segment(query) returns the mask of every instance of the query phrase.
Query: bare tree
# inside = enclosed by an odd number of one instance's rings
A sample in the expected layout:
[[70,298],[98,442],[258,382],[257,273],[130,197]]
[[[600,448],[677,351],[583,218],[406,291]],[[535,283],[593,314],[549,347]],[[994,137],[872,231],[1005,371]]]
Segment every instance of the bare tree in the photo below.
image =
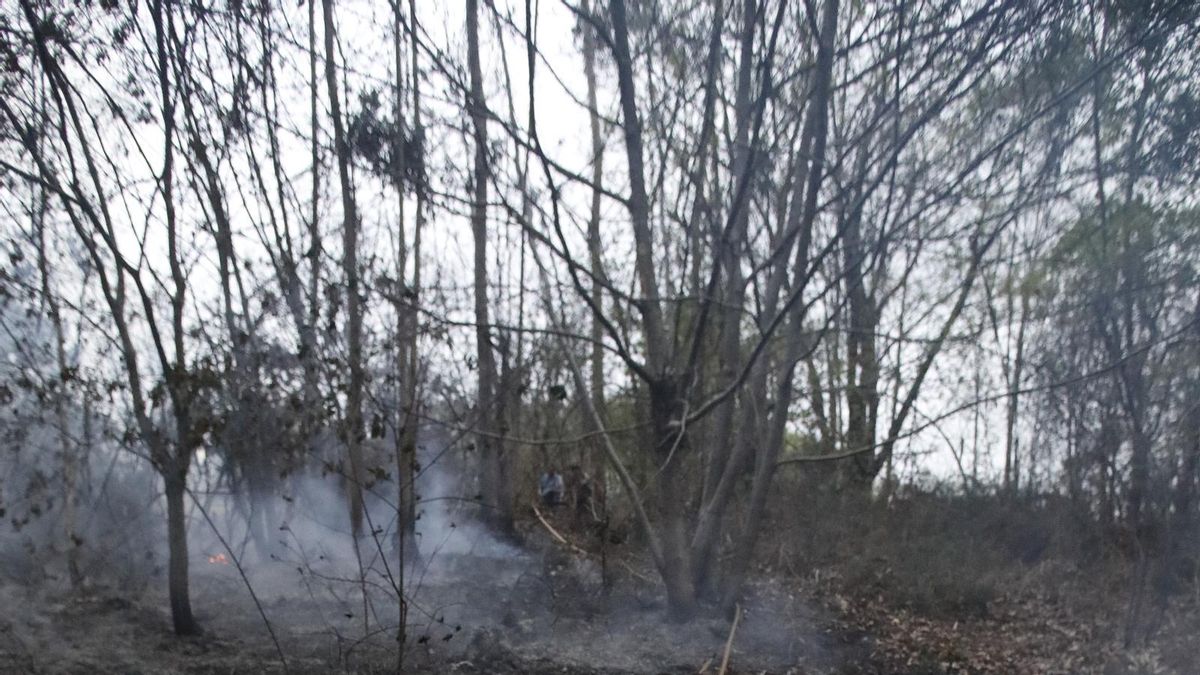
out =
[[478,372],[477,423],[479,431],[476,442],[481,463],[481,498],[486,518],[497,531],[508,533],[513,529],[512,503],[507,451],[501,434],[504,426],[504,396],[501,389],[489,315],[488,282],[488,185],[490,180],[487,121],[489,115],[483,91],[483,81],[479,50],[479,12],[477,0],[467,0],[466,26],[470,77],[468,104],[472,125],[473,167],[471,175],[471,222],[474,245],[474,303],[476,354],[476,367]]
[[347,484],[351,495],[350,514],[353,536],[357,539],[363,533],[363,487],[365,480],[361,443],[364,436],[363,421],[363,402],[365,375],[362,349],[363,303],[358,257],[358,234],[359,226],[354,183],[351,176],[352,151],[347,138],[341,105],[336,64],[336,33],[332,0],[322,0],[324,24],[326,93],[329,100],[342,203],[342,270],[345,287],[347,314],[345,330],[349,376],[346,395],[343,435],[349,467]]

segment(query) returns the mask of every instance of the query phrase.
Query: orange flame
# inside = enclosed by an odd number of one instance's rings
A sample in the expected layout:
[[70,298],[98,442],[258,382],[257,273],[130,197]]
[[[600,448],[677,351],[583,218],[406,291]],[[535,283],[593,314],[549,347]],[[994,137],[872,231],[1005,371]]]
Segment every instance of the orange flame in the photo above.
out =
[[210,564],[219,564],[228,565],[230,561],[224,553],[217,553],[217,554],[208,556],[207,559]]

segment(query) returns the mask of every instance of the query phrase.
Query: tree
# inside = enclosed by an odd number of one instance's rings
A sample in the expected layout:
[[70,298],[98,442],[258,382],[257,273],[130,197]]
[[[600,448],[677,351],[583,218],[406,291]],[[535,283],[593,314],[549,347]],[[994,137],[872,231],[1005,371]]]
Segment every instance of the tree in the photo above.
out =
[[488,279],[488,183],[490,179],[488,156],[487,105],[484,97],[479,48],[479,13],[477,0],[467,0],[466,26],[470,77],[468,104],[472,126],[473,166],[471,177],[472,197],[470,216],[474,246],[474,306],[476,353],[476,366],[478,373],[477,414],[477,446],[481,463],[481,500],[486,518],[496,530],[505,533],[513,532],[513,518],[509,463],[503,435],[505,431],[505,397],[501,387],[489,318]]
[[[146,219],[155,225],[166,244],[169,281],[164,290],[169,306],[165,322],[148,286],[145,267],[131,263],[118,232],[120,215],[108,206],[108,194],[125,188],[95,120],[83,112],[83,104],[63,61],[76,68],[78,54],[65,50],[52,37],[62,30],[51,17],[37,13],[28,2],[20,3],[40,76],[47,83],[54,104],[53,148],[34,142],[42,134],[32,126],[36,119],[21,114],[9,101],[0,104],[10,126],[22,130],[20,137],[37,173],[24,175],[54,194],[84,249],[90,266],[95,272],[116,333],[136,430],[165,486],[169,548],[168,583],[174,630],[180,635],[197,633],[198,626],[192,613],[189,594],[187,538],[184,505],[190,459],[209,423],[202,404],[205,389],[211,387],[201,362],[188,359],[185,313],[190,289],[183,269],[175,186],[176,117],[177,95],[169,44],[175,30],[173,10],[159,1],[149,6],[152,38],[149,55],[162,123],[162,158],[156,173],[162,200],[162,213],[145,201]],[[148,391],[143,359],[157,365],[158,379]],[[138,346],[141,337],[135,334],[135,323],[149,335],[150,353]],[[165,426],[155,419],[168,403]],[[64,169],[55,158],[74,159]],[[136,316],[129,307],[130,299],[139,305]],[[141,240],[139,258],[145,255],[146,239]],[[123,120],[131,137],[135,131]]]
[[349,466],[350,515],[353,536],[357,539],[363,533],[363,486],[366,481],[361,446],[364,437],[363,412],[365,377],[362,348],[363,304],[358,257],[358,236],[359,226],[354,183],[351,177],[352,151],[348,141],[340,101],[336,63],[336,33],[332,0],[323,0],[326,87],[334,133],[334,141],[342,203],[342,270],[345,287],[347,315],[345,328],[349,377],[347,385],[343,434]]

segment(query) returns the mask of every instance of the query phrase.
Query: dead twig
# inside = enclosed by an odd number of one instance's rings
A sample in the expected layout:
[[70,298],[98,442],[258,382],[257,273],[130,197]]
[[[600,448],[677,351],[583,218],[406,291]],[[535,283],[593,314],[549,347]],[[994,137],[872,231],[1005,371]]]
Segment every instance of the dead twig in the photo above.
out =
[[218,540],[228,553],[261,617],[275,648],[285,674],[289,672],[289,666],[276,634],[259,599],[252,586],[241,563],[239,558],[213,521],[208,512],[190,489],[185,488],[189,495]]

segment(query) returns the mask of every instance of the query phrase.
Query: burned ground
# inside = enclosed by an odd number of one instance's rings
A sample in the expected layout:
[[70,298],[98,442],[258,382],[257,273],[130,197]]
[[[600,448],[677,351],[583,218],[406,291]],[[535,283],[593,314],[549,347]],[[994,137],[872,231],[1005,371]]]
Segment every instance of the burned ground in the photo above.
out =
[[[796,556],[791,534],[771,543],[747,591],[731,650],[730,673],[1187,673],[1194,660],[1190,641],[1198,626],[1195,597],[1176,595],[1165,609],[1153,640],[1126,649],[1121,642],[1127,568],[1116,558],[1085,566],[1051,549],[1039,560],[963,558],[953,531],[926,540],[920,530],[937,524],[901,509],[906,540],[919,542],[928,561],[868,534],[815,560]],[[248,554],[245,571],[262,613],[235,565],[205,550],[194,553],[193,602],[205,633],[192,639],[173,636],[161,575],[141,589],[95,583],[79,594],[51,578],[29,586],[0,585],[0,671],[63,673],[395,672],[400,651],[395,638],[399,607],[380,556],[367,556],[367,622],[355,565],[333,545],[310,547],[302,559],[293,546],[273,561],[256,562]],[[433,555],[407,569],[408,622],[403,652],[405,673],[574,673],[588,675],[716,672],[731,626],[730,618],[711,611],[686,624],[670,623],[649,562],[639,558],[635,546],[615,546],[604,559],[583,548],[565,520],[549,513],[548,522],[561,526],[566,546],[530,514],[519,522],[519,542],[500,542],[463,522]],[[995,591],[964,604],[958,579],[937,571],[934,559],[948,560],[982,581]],[[930,576],[927,589],[896,590],[921,573]]]
[[[197,638],[178,638],[171,633],[165,593],[154,586],[134,596],[100,585],[80,595],[63,589],[3,587],[4,603],[9,610],[0,629],[0,670],[7,672],[177,673],[286,671],[291,672],[376,672],[396,669],[396,597],[376,581],[368,594],[371,620],[364,626],[361,595],[353,574],[344,576],[338,564],[315,564],[307,570],[282,561],[250,568],[247,575],[270,625],[270,633],[235,566],[197,557],[193,585],[195,609],[206,631]],[[728,617],[702,617],[685,625],[665,622],[663,602],[649,586],[628,573],[619,574],[606,595],[593,562],[532,547],[505,558],[453,554],[434,571],[414,577],[405,650],[406,672],[690,673],[718,662],[731,626]],[[829,617],[808,609],[803,597],[774,589],[754,594],[742,616],[731,655],[736,672],[844,672],[866,655],[829,632]]]

